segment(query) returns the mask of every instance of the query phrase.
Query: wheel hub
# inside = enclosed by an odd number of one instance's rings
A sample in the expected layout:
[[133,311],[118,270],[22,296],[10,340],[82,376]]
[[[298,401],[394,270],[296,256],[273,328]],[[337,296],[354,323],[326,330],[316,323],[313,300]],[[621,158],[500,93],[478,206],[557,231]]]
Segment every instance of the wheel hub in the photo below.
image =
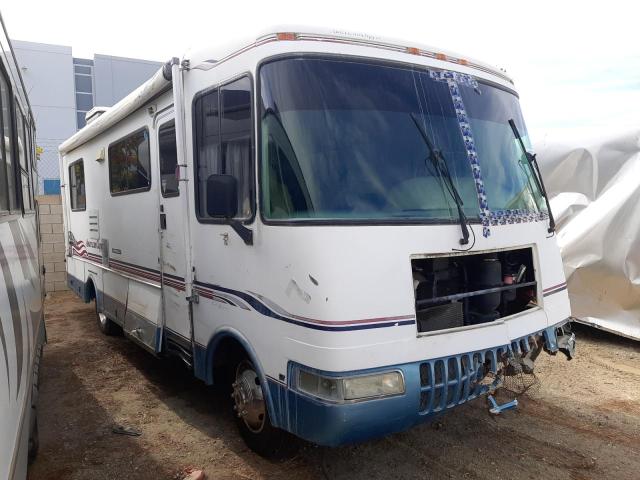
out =
[[234,409],[237,413],[238,417],[242,418],[245,424],[252,432],[257,433],[262,430],[266,417],[264,398],[262,390],[258,376],[251,366],[244,363],[237,368],[235,381],[232,385],[233,389],[232,397],[234,400]]

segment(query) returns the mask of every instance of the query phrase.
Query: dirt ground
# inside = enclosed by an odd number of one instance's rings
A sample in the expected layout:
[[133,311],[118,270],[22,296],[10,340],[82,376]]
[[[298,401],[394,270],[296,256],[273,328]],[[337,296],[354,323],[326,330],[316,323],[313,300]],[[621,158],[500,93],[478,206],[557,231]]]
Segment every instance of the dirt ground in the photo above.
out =
[[[576,359],[540,354],[536,370],[541,384],[536,394],[521,398],[519,408],[496,417],[489,416],[484,398],[460,407],[433,423],[354,447],[328,448],[304,445],[294,458],[273,464],[248,451],[237,433],[226,395],[195,380],[179,365],[156,359],[123,337],[104,337],[97,328],[92,304],[86,305],[67,292],[47,300],[47,339],[41,376],[39,418],[40,452],[29,473],[29,479],[177,479],[189,467],[202,468],[210,479],[284,478],[371,479],[401,478],[406,479],[594,479],[599,478],[640,479],[640,344],[586,328],[577,328],[578,346]],[[116,423],[141,429],[140,437],[116,435],[111,430]]]

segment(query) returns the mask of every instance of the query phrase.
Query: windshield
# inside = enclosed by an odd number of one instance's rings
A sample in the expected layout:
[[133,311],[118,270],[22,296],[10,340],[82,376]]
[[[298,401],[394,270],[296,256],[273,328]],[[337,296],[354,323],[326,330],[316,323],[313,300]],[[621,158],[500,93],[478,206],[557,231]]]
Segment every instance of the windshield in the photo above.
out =
[[531,212],[547,211],[542,194],[537,187],[531,167],[509,124],[509,120],[513,119],[527,148],[532,149],[517,98],[512,94],[501,89],[480,84],[480,93],[469,86],[461,85],[459,88],[469,120],[481,168],[484,185],[490,210],[523,210]]
[[[446,162],[453,182],[463,202],[464,214],[470,219],[479,218],[478,188],[448,83],[434,79],[427,69],[409,66],[394,66],[368,61],[298,57],[273,61],[262,66],[260,71],[261,95],[261,182],[262,208],[265,219],[282,220],[333,220],[458,221],[456,202],[432,163],[430,150],[420,131],[420,125]],[[485,184],[490,207],[497,210],[520,209],[538,211],[528,165],[518,162],[524,158],[510,130],[508,120],[513,117],[521,131],[526,136],[516,96],[483,84],[480,89],[460,86],[465,103],[470,102],[469,119],[472,129],[478,129],[476,148],[481,166],[490,172]]]

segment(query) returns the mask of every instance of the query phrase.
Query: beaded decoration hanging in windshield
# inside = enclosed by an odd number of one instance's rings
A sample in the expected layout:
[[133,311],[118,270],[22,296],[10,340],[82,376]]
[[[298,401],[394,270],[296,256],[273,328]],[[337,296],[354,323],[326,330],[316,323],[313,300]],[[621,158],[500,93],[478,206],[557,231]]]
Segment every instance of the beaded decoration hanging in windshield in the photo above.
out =
[[549,216],[544,212],[534,212],[522,209],[512,210],[501,210],[491,211],[487,199],[487,195],[472,131],[466,110],[458,86],[463,85],[470,87],[479,92],[479,85],[476,79],[470,75],[449,71],[434,71],[430,70],[429,75],[434,80],[446,82],[449,89],[463,140],[474,178],[480,210],[480,217],[483,228],[483,237],[490,237],[490,225],[501,225],[545,220]]

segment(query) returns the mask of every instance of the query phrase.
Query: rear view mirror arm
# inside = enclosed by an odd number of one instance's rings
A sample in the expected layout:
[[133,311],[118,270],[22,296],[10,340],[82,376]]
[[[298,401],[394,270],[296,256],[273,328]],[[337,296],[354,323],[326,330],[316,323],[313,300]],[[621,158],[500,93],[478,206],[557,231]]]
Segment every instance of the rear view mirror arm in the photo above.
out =
[[227,221],[234,231],[239,235],[246,245],[253,245],[253,230],[246,227],[239,221],[235,219],[227,219]]

